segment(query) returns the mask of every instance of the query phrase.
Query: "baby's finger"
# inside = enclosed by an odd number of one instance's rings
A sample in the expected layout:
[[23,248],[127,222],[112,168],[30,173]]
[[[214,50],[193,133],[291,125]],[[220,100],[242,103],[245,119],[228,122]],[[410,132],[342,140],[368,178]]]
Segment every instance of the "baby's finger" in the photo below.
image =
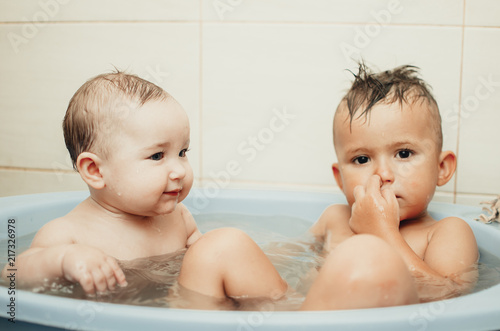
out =
[[393,205],[397,204],[397,200],[393,190],[389,187],[388,187],[381,190],[382,197],[389,203],[390,203]]
[[108,264],[105,263],[101,265],[101,270],[105,278],[107,285],[107,289],[112,290],[114,290],[116,283],[116,281],[114,273],[112,269]]
[[113,271],[114,276],[117,282],[118,282],[118,286],[128,286],[126,278],[125,280],[125,275],[115,259],[110,256],[106,257],[106,261]]
[[94,269],[92,272],[92,276],[94,283],[94,285],[98,293],[105,293],[107,290],[107,283],[106,278],[101,269]]
[[95,294],[95,290],[93,278],[89,272],[84,272],[86,273],[83,273],[79,280],[79,282],[85,293],[90,294]]
[[371,194],[375,194],[380,192],[380,189],[382,185],[382,182],[380,176],[376,175],[374,175],[369,178],[366,191],[370,193]]
[[393,201],[397,201],[396,198],[396,194],[395,196],[393,189],[389,187],[385,187],[379,192],[381,192],[384,199],[388,201],[388,202]]
[[107,257],[106,261],[112,270],[114,274],[114,276],[119,286],[123,286],[124,287],[128,285],[124,274],[122,270],[115,259],[111,257]]
[[359,201],[363,199],[365,195],[365,190],[363,186],[359,185],[354,188],[353,193],[355,201]]

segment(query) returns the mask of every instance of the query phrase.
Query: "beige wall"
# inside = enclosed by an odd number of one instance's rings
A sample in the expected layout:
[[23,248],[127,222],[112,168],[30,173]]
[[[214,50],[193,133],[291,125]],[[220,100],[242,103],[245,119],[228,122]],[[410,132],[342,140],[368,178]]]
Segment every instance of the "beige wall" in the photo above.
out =
[[350,75],[345,69],[356,69],[353,60],[362,56],[367,63],[382,70],[408,63],[421,67],[424,78],[433,86],[442,114],[446,148],[458,153],[460,167],[452,182],[438,190],[435,200],[472,204],[500,193],[500,64],[500,0],[429,0],[419,1],[375,0],[150,0],[146,1],[102,0],[0,0],[0,196],[56,191],[86,189],[78,175],[72,171],[62,137],[61,123],[69,98],[84,81],[115,66],[140,75],[162,86],[182,103],[190,117],[192,129],[190,158],[198,186],[337,191],[329,165],[335,161],[332,145],[331,123],[334,109],[350,80]]

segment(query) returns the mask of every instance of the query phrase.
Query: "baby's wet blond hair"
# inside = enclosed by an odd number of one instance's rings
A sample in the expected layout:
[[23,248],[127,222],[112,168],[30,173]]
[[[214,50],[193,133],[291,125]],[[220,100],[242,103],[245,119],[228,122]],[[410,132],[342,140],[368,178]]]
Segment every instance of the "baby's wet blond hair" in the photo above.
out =
[[112,73],[102,74],[90,79],[79,88],[70,101],[63,122],[63,129],[65,142],[75,169],[78,156],[84,152],[100,153],[105,157],[109,152],[109,144],[111,130],[121,118],[125,117],[131,109],[141,106],[150,101],[166,100],[171,96],[160,87],[135,75],[118,71]]

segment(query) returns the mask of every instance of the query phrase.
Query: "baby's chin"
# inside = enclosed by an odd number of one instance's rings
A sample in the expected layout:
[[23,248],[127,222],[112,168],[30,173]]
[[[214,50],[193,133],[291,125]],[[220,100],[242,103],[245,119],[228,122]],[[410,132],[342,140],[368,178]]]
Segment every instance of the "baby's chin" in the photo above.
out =
[[424,210],[419,209],[417,210],[410,210],[403,208],[400,207],[400,222],[402,222],[408,220],[413,220],[418,219],[422,217],[426,214],[426,209]]
[[174,208],[163,208],[153,213],[148,214],[150,215],[144,215],[147,217],[155,217],[166,216],[174,212],[176,207],[172,207]]

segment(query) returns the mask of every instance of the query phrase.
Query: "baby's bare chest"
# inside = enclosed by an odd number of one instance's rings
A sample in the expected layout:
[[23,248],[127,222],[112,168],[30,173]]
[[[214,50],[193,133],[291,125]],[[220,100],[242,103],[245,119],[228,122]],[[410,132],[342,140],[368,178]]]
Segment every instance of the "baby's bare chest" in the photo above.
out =
[[98,248],[107,254],[121,260],[128,260],[171,253],[186,247],[187,235],[183,222],[179,222],[166,226],[152,226],[120,225],[111,226],[104,224],[97,226],[99,224],[91,224],[87,226],[82,226],[75,234],[75,238],[77,243],[89,245]]
[[400,228],[400,232],[403,237],[407,243],[417,255],[422,259],[424,259],[426,250],[427,250],[429,243],[429,233],[434,229],[430,226],[422,225],[415,226],[403,226]]
[[[411,225],[407,226],[402,226],[400,230],[400,234],[410,247],[419,257],[423,259],[428,245],[428,240],[429,232],[433,228],[426,225]],[[330,229],[329,233],[327,234],[331,249],[334,249],[336,246],[352,236],[356,235],[350,228],[348,220],[344,222],[338,222],[335,227]]]

